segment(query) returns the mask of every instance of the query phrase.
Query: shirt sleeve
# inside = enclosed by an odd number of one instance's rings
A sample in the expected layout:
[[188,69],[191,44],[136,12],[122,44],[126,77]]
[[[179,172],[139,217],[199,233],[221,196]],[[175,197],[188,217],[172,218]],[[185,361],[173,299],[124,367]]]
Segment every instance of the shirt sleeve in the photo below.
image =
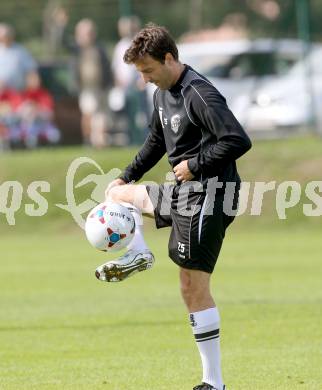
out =
[[127,167],[123,173],[120,178],[128,183],[133,181],[137,181],[148,171],[162,158],[166,151],[165,141],[161,124],[158,113],[155,109],[152,115],[152,119],[150,125],[149,124],[150,131],[142,147],[133,160],[131,164]]
[[19,48],[21,55],[23,67],[25,72],[28,73],[34,71],[36,71],[37,67],[37,63],[36,62],[29,52],[24,48],[20,46],[19,47]]
[[221,174],[229,164],[239,158],[251,148],[251,141],[242,127],[227,106],[225,98],[212,86],[205,81],[196,85],[191,85],[190,98],[190,108],[194,121],[201,128],[203,135],[203,144],[205,145],[196,156],[188,160],[188,166],[191,172],[195,175],[202,173],[203,174],[215,176]]

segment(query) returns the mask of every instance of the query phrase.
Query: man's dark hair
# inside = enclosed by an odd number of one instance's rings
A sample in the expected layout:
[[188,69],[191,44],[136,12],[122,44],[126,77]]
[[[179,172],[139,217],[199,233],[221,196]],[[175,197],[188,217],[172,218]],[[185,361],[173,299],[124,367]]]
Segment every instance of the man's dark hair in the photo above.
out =
[[156,25],[152,23],[149,23],[141,30],[136,34],[133,40],[131,45],[125,53],[123,58],[125,63],[132,64],[144,56],[148,54],[156,60],[164,64],[166,54],[170,52],[176,61],[178,60],[178,50],[174,40],[170,35],[166,28]]

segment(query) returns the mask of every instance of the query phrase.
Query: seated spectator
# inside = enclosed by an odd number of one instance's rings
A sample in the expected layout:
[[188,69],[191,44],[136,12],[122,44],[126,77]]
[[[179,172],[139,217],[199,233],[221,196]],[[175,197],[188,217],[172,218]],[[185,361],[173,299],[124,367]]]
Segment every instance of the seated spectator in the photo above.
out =
[[54,104],[53,99],[47,90],[42,87],[39,75],[35,72],[27,74],[26,81],[26,89],[21,94],[21,102],[17,108],[17,112],[20,118],[20,138],[26,147],[31,148],[35,147],[39,144],[54,144],[58,142],[60,138],[60,133],[53,123],[53,116]]
[[20,94],[14,90],[9,88],[0,80],[0,149],[8,149],[10,146],[11,137],[15,130],[15,128],[19,127],[19,118],[17,114],[17,109],[21,103],[22,99]]

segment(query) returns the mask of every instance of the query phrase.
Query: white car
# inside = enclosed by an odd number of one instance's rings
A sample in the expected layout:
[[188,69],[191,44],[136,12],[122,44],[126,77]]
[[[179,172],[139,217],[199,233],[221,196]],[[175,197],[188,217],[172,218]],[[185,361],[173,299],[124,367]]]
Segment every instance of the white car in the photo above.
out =
[[[300,42],[296,40],[285,40],[259,39],[254,41],[246,40],[223,41],[217,42],[187,43],[178,45],[179,55],[181,62],[188,64],[196,70],[208,78],[214,85],[225,97],[229,106],[237,118],[241,123],[245,123],[247,116],[246,108],[250,107],[250,102],[257,90],[263,83],[266,85],[278,77],[278,75],[285,74],[290,68],[295,63],[299,60],[301,54],[302,46]],[[148,88],[149,95],[152,95],[155,87],[150,84]]]
[[321,46],[314,46],[310,54],[305,58],[297,62],[290,70],[287,74],[272,81],[264,83],[260,88],[258,88],[250,101],[247,110],[247,115],[243,123],[247,130],[252,131],[262,131],[270,129],[284,130],[288,129],[301,128],[311,124],[314,118],[321,125],[322,120],[321,116],[322,92],[322,50]]

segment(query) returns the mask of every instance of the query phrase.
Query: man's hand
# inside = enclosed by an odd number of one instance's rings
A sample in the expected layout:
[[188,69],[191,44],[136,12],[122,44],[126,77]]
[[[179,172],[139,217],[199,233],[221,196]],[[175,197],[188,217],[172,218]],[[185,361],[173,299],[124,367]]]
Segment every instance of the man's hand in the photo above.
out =
[[185,160],[181,162],[173,168],[173,172],[175,173],[176,178],[180,181],[184,183],[184,182],[192,180],[194,176],[190,171],[188,167],[188,160]]
[[118,178],[118,179],[113,180],[108,186],[105,191],[105,195],[106,199],[108,197],[108,193],[110,190],[112,188],[119,185],[123,185],[128,184],[122,179]]

